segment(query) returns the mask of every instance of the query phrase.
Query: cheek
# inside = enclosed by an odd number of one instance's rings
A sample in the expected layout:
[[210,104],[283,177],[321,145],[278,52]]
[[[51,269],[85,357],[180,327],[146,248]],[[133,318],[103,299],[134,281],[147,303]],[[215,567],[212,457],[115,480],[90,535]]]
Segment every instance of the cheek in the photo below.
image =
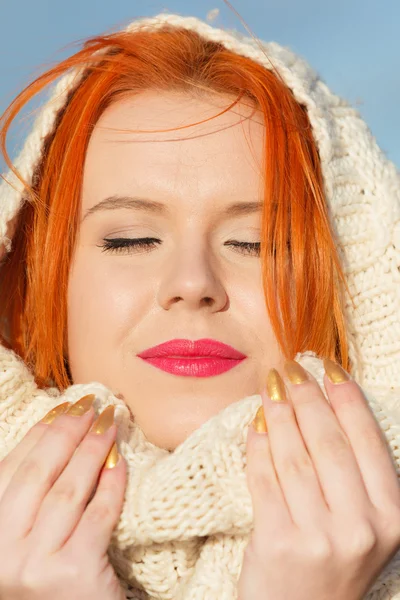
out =
[[70,272],[68,291],[68,353],[72,370],[72,366],[77,360],[87,362],[89,355],[96,356],[96,348],[101,348],[102,356],[106,356],[120,348],[135,329],[145,310],[149,308],[149,282],[147,277],[147,285],[145,289],[145,281],[138,281],[133,272],[122,263],[118,264],[118,258],[114,261],[109,258],[93,256],[88,252],[77,253]]
[[98,316],[103,314],[108,302],[107,295],[108,293],[107,288],[103,284],[104,279],[101,273],[92,261],[85,260],[85,256],[83,252],[82,256],[78,254],[72,266],[69,279],[68,294],[68,322],[69,332],[73,332],[77,331],[85,325],[85,334],[93,321],[98,321]]
[[241,274],[240,277],[230,282],[230,286],[234,293],[235,301],[241,313],[246,319],[252,330],[265,332],[272,330],[268,314],[263,290],[261,269],[258,269],[246,275]]
[[271,366],[282,367],[284,358],[276,338],[267,309],[260,272],[259,276],[245,279],[236,282],[235,288],[236,303],[241,319],[242,330],[244,334],[249,336],[249,348],[252,348],[252,356],[255,361],[261,377],[260,385],[264,385],[264,377]]

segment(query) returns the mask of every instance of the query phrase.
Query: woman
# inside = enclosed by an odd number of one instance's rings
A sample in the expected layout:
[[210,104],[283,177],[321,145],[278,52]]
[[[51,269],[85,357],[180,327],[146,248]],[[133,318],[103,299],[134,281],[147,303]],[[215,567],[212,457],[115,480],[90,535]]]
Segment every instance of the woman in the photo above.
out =
[[275,44],[265,44],[211,27],[197,19],[165,14],[133,22],[125,31],[94,37],[81,50],[38,78],[15,99],[3,116],[3,154],[7,129],[20,108],[35,94],[62,75],[0,191],[3,210],[1,228],[4,255],[1,273],[2,293],[0,507],[0,598],[179,599],[324,599],[400,598],[400,490],[396,473],[400,460],[399,186],[395,167],[383,156],[358,114],[329,90],[302,60]]

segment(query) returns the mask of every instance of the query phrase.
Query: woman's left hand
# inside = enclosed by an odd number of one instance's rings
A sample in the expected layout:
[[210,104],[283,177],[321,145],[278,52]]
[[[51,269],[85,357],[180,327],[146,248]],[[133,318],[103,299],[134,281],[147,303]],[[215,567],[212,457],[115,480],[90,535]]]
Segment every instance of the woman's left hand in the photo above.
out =
[[[289,396],[281,401],[273,401],[285,397],[285,388],[277,370],[271,370],[267,380],[267,391],[262,393],[265,421],[261,410],[257,414],[254,424],[249,427],[247,446],[247,477],[254,510],[254,529],[245,552],[238,588],[238,600],[361,600],[400,546],[400,488],[394,465],[388,450],[387,443],[359,386],[335,363],[325,359],[324,384],[330,404],[326,400],[316,380],[295,361],[289,361],[285,366]],[[266,421],[267,433],[260,432],[259,427]]]

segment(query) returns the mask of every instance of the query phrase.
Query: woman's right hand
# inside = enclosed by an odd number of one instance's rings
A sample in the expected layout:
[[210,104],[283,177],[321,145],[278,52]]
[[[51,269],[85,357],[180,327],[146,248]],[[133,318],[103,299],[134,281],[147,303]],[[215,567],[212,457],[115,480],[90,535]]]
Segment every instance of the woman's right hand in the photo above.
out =
[[[73,405],[64,403],[48,414],[57,417],[50,423],[41,421],[31,428],[23,439],[0,463],[0,600],[123,600],[125,595],[107,555],[111,535],[121,513],[126,483],[126,461],[121,457],[115,468],[106,468],[104,463],[109,453],[118,458],[114,442],[117,430],[114,420],[114,406],[108,406],[94,422],[93,395],[88,395]],[[64,412],[72,406],[77,406],[79,415],[79,403],[89,410],[78,417]]]

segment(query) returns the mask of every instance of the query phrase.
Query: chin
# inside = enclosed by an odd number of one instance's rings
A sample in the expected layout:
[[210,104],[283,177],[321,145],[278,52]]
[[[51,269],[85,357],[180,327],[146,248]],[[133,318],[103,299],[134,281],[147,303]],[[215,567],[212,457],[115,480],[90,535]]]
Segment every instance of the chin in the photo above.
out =
[[144,423],[141,425],[137,417],[136,422],[143,432],[147,440],[154,445],[167,451],[172,452],[190,436],[195,431],[205,423],[208,419],[218,413],[217,409],[214,414],[201,416],[197,414],[192,414],[190,419],[187,414],[185,421],[182,415],[174,419],[167,419],[159,418],[158,423]]

